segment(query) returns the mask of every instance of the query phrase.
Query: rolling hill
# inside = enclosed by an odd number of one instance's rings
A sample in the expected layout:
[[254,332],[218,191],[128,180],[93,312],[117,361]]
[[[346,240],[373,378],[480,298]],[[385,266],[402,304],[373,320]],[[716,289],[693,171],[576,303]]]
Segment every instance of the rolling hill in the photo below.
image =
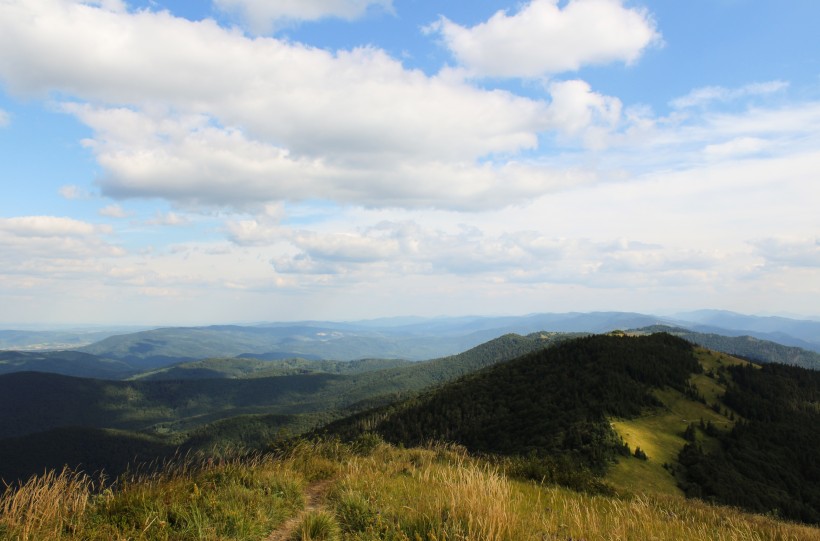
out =
[[[260,441],[259,430],[272,435],[282,428],[299,433],[350,412],[411,395],[422,389],[454,379],[477,369],[546,347],[561,339],[562,335],[528,336],[507,335],[455,356],[415,363],[401,363],[386,369],[383,361],[363,361],[348,363],[319,362],[313,371],[263,377],[228,378],[224,377],[168,380],[108,381],[51,374],[26,372],[0,376],[0,439],[21,438],[48,431],[55,437],[67,434],[53,430],[75,427],[118,430],[115,434],[121,440],[123,431],[139,432],[153,436],[164,435],[170,437],[157,443],[183,445],[187,438],[216,443],[230,438],[215,436],[216,432],[245,434],[235,443],[244,444]],[[37,441],[37,447],[60,453],[59,439],[45,446],[46,436],[16,441],[14,445]],[[213,360],[215,367],[224,362],[233,369],[236,362],[266,362],[243,359]],[[313,361],[282,361],[305,365]],[[200,428],[220,420],[225,421],[209,428]],[[106,432],[106,442],[116,439]],[[330,372],[318,371],[323,366]]]
[[683,338],[688,341],[713,350],[748,359],[761,363],[777,363],[801,367],[820,371],[820,353],[797,347],[786,346],[778,343],[749,336],[729,336],[718,334],[697,332],[677,327],[657,325],[633,331],[639,333],[666,332]]
[[73,376],[103,379],[120,379],[135,373],[135,368],[121,361],[109,360],[90,354],[74,351],[0,351],[0,375],[26,371],[43,372]]
[[518,457],[534,479],[544,478],[574,486],[588,486],[575,475],[564,479],[561,472],[591,470],[620,487],[701,497],[808,522],[820,523],[820,410],[820,372],[774,364],[757,367],[740,360],[698,349],[681,338],[662,333],[642,336],[593,336],[574,340],[481,370],[412,399],[360,413],[328,425],[324,430],[350,439],[371,431],[394,443],[412,447],[432,439],[464,444],[470,451]]

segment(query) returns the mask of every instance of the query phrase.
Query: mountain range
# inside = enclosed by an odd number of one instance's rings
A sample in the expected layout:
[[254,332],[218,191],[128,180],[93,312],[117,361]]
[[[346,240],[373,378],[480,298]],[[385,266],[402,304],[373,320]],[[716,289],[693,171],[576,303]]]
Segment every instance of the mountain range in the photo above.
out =
[[[812,345],[815,322],[708,312],[688,313],[690,327],[681,326],[680,319],[614,312],[586,314],[546,314],[506,318],[393,319],[348,323],[315,322],[157,329],[112,336],[74,350],[0,351],[0,478],[9,482],[64,465],[117,475],[140,463],[156,463],[184,451],[225,457],[239,449],[260,453],[302,434],[353,441],[375,437],[410,448],[432,440],[454,442],[504,465],[505,471],[536,481],[557,483],[578,490],[612,493],[622,490],[700,497],[812,523],[820,522],[819,457],[820,353],[750,335],[785,336]],[[700,332],[717,324],[755,327],[750,332]],[[424,352],[453,350],[457,353],[423,359]]]

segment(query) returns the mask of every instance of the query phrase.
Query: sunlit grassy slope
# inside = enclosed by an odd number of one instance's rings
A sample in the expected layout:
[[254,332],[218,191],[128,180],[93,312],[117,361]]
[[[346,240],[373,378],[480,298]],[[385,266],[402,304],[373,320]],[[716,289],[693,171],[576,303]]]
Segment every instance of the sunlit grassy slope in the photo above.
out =
[[[725,414],[726,408],[721,405],[721,413],[717,412],[712,408],[726,389],[713,376],[721,365],[726,366],[749,363],[736,358],[702,348],[696,348],[695,353],[704,370],[702,374],[692,374],[690,381],[704,399],[705,404],[672,389],[657,390],[653,393],[664,405],[634,419],[612,419],[612,426],[633,451],[638,446],[649,458],[645,461],[624,457],[620,458],[607,474],[607,480],[616,488],[673,495],[682,495],[673,471],[680,451],[686,442],[682,435],[690,423],[710,422],[719,429],[729,430],[734,423]],[[697,439],[707,450],[713,442],[701,431],[696,431]]]
[[[400,449],[366,437],[353,446],[335,442],[299,443],[274,455],[217,462],[184,460],[153,475],[136,475],[111,490],[97,491],[88,477],[67,473],[36,478],[20,489],[7,491],[0,499],[0,538],[25,540],[202,540],[319,539],[343,541],[429,541],[642,540],[820,540],[818,529],[666,495],[593,496],[510,477],[501,466],[467,455],[461,448],[445,446]],[[310,501],[310,512],[303,510]]]

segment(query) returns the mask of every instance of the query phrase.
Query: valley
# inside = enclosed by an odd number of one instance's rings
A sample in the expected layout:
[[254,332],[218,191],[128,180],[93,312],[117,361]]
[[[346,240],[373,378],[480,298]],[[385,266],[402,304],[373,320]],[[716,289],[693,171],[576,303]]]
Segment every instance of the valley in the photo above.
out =
[[[505,334],[457,354],[423,361],[394,358],[336,360],[247,352],[221,358],[185,359],[167,364],[115,357],[75,351],[0,352],[6,372],[0,380],[0,475],[8,485],[6,499],[33,474],[44,471],[104,472],[110,483],[134,470],[150,476],[138,483],[169,483],[177,475],[169,465],[184,456],[206,461],[231,461],[239,468],[280,470],[283,450],[306,445],[315,450],[348,445],[355,456],[381,457],[370,468],[385,469],[379,497],[343,473],[354,459],[316,458],[328,477],[330,518],[350,540],[367,532],[402,536],[421,531],[457,534],[472,521],[432,524],[391,511],[391,525],[346,517],[339,491],[361,494],[354,498],[390,498],[393,460],[417,462],[414,457],[448,455],[438,473],[420,472],[421,478],[454,476],[448,487],[473,479],[505,486],[507,514],[530,513],[527,501],[560,497],[566,505],[595,517],[597,505],[614,506],[581,531],[567,526],[570,517],[542,524],[541,531],[605,539],[604,528],[633,533],[642,530],[628,515],[654,512],[627,504],[636,497],[655,506],[679,506],[680,513],[701,513],[691,497],[812,524],[820,523],[820,496],[816,489],[820,417],[820,372],[777,363],[784,358],[793,365],[812,366],[812,352],[757,339],[697,333],[680,327],[653,326],[607,333],[540,331],[525,335]],[[713,511],[759,533],[763,523],[715,507]],[[492,539],[527,539],[536,533],[507,522],[508,533]],[[744,348],[744,359],[695,344],[709,341],[723,349]],[[606,514],[623,505],[623,522],[610,524]],[[759,455],[749,454],[755,441],[766,440]],[[798,442],[803,456],[795,459],[789,442]],[[741,500],[730,487],[745,485]],[[753,473],[743,465],[761,460]],[[186,341],[164,351],[183,351]],[[167,468],[152,482],[155,467]],[[812,538],[816,531],[808,528],[802,534]],[[312,473],[300,481],[309,487]]]

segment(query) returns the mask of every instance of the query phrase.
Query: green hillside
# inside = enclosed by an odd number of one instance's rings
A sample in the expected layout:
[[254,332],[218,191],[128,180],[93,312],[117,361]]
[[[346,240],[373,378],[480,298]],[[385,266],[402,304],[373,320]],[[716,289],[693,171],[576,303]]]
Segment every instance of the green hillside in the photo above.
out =
[[[33,437],[5,445],[10,452],[32,446],[42,449],[29,458],[51,453],[49,461],[26,460],[29,473],[42,470],[42,465],[60,462],[61,439],[71,439],[68,432],[55,432],[54,429],[75,427],[124,430],[166,437],[156,441],[163,445],[177,445],[197,449],[235,445],[262,449],[272,435],[301,433],[345,414],[412,395],[425,388],[448,381],[484,366],[517,357],[526,352],[546,347],[562,336],[529,336],[507,335],[455,356],[418,363],[371,360],[342,363],[307,361],[285,361],[279,362],[229,359],[208,361],[197,368],[207,367],[221,377],[198,379],[119,381],[107,381],[38,373],[20,373],[0,376],[0,448],[4,445],[3,438]],[[289,373],[273,377],[261,377],[265,371],[245,372],[248,363],[264,363]],[[94,449],[88,454],[90,462],[101,461],[96,450],[103,448],[85,435],[77,435]],[[25,468],[5,469],[0,459],[0,477],[26,474]],[[248,377],[225,378],[230,373]],[[394,368],[381,368],[395,363]]]
[[[351,441],[373,442],[373,433],[394,444],[410,447],[427,445],[430,440],[456,442],[512,477],[606,495],[637,493],[666,497],[696,496],[802,521],[819,522],[820,404],[820,372],[773,364],[756,367],[742,360],[694,346],[685,340],[665,333],[634,336],[619,333],[571,338],[561,334],[507,335],[458,355],[421,363],[369,360],[352,363],[298,360],[210,359],[159,371],[135,381],[105,381],[30,372],[0,376],[0,451],[0,476],[8,480],[66,464],[118,473],[134,462],[171,456],[175,452],[199,452],[212,457],[228,456],[237,450],[262,450],[301,433],[338,434]],[[183,379],[151,379],[177,371],[210,371],[209,376]]]
[[664,333],[643,336],[596,336],[575,340],[482,370],[413,399],[368,411],[328,425],[327,432],[349,438],[371,431],[398,445],[418,445],[430,440],[456,441],[471,451],[516,457],[520,469],[536,479],[544,478],[581,488],[595,485],[580,475],[562,477],[561,470],[590,471],[620,489],[706,497],[760,512],[773,512],[790,519],[820,522],[820,409],[820,372],[773,364],[755,367],[743,361],[692,347],[687,341]]
[[718,445],[704,446],[694,442],[686,446],[680,454],[679,461],[685,468],[685,489],[689,495],[710,499],[762,512],[771,512],[795,520],[820,523],[820,373],[795,367],[771,364],[757,368],[750,366],[728,366],[718,375],[730,381],[722,401],[742,418],[730,431],[714,431]]
[[530,453],[566,456],[601,473],[619,453],[628,452],[608,422],[610,417],[635,417],[647,408],[662,405],[650,391],[666,387],[684,391],[691,374],[701,369],[688,343],[664,333],[636,338],[617,336],[592,336],[569,341],[475,373],[416,398],[332,424],[327,430],[349,436],[367,430],[375,431],[389,441],[415,446],[431,439],[458,442],[472,451],[521,455]]

